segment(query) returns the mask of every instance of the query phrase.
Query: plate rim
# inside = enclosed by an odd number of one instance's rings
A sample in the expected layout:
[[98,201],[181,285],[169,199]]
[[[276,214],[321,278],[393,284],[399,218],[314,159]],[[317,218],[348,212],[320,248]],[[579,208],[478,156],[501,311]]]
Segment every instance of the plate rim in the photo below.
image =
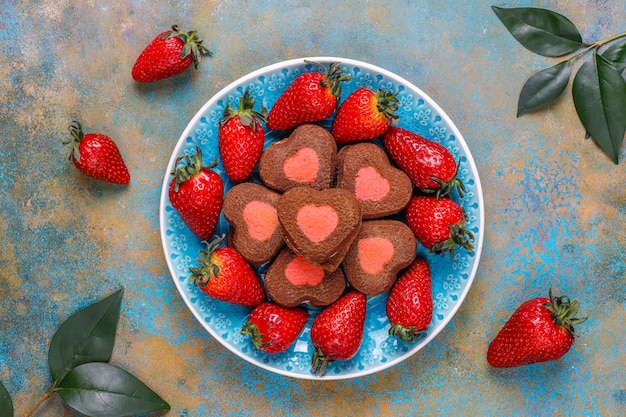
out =
[[[162,248],[169,274],[186,306],[202,327],[219,343],[237,356],[256,366],[271,372],[296,379],[313,380],[347,380],[373,374],[388,369],[409,358],[426,346],[444,330],[463,304],[476,276],[481,258],[484,240],[484,197],[479,173],[474,158],[464,137],[450,117],[432,98],[421,89],[404,78],[379,66],[355,59],[331,56],[311,56],[285,60],[261,67],[233,81],[219,90],[197,110],[184,129],[171,152],[162,184],[159,202],[159,233]],[[419,93],[420,97],[441,117],[457,139],[466,156],[467,162],[475,175],[474,179],[478,203],[478,238],[474,246],[475,260],[467,280],[467,284],[460,294],[456,303],[449,311],[448,315],[440,322],[438,330],[433,332],[402,354],[380,366],[346,375],[338,374],[315,375],[299,374],[271,367],[256,359],[242,354],[224,342],[214,330],[205,325],[204,320],[191,304],[179,281],[175,279],[174,268],[167,254],[166,240],[164,222],[166,201],[169,197],[168,191],[171,174],[177,156],[193,128],[205,114],[207,109],[222,98],[227,92],[263,74],[287,67],[303,64],[305,60],[327,64],[336,62],[375,71],[399,84]]]

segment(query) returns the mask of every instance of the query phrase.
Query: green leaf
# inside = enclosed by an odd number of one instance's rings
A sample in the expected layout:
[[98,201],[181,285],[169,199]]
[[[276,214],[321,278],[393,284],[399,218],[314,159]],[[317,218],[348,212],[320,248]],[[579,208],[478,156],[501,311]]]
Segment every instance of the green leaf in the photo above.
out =
[[124,370],[107,363],[94,362],[80,365],[70,371],[55,390],[69,406],[79,412],[92,417],[111,417],[126,416],[162,410],[169,410],[171,406],[138,379]]
[[581,66],[574,80],[572,90],[574,103],[579,117],[583,125],[594,140],[617,165],[622,142],[626,131],[626,82],[615,68],[600,55],[594,53],[593,58]]
[[123,293],[123,289],[121,289],[104,299],[85,308],[69,317],[59,328],[52,338],[48,354],[48,363],[54,383],[60,382],[73,367],[90,362],[104,362],[108,361],[112,353]]
[[527,111],[537,108],[550,102],[560,96],[567,86],[571,73],[571,62],[567,60],[536,73],[529,78],[523,87],[519,97],[517,115],[518,117]]
[[602,50],[601,56],[608,61],[614,64],[626,64],[626,37],[622,37],[614,41],[607,45],[606,49]]
[[503,8],[492,6],[492,9],[503,24],[519,43],[536,54],[551,57],[561,56],[575,51],[584,45],[580,33],[574,24],[566,17],[558,13],[545,9],[529,7],[515,8]]
[[626,78],[626,37],[622,37],[610,43],[607,48],[602,51],[600,55],[609,62],[621,73],[622,77]]
[[1,381],[0,384],[0,417],[13,417],[14,413],[12,401],[8,392]]

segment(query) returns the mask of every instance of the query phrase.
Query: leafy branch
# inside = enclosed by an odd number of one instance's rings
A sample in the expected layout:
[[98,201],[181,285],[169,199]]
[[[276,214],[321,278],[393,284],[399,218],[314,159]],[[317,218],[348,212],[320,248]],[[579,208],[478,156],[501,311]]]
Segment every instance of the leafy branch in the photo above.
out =
[[546,57],[557,57],[570,56],[555,65],[533,74],[525,83],[520,93],[517,112],[518,117],[527,112],[548,104],[561,95],[569,83],[571,77],[573,63],[580,58],[584,60],[577,72],[572,84],[572,97],[579,118],[587,133],[604,152],[617,164],[626,129],[626,32],[604,40],[587,44],[583,42],[581,34],[573,23],[563,15],[546,9],[528,7],[518,8],[503,8],[492,6],[492,10],[517,41],[530,51]]
[[[169,410],[170,406],[142,382],[128,372],[108,363],[112,353],[123,293],[122,288],[110,296],[79,311],[68,318],[59,328],[52,338],[48,353],[48,364],[53,381],[51,386],[25,416],[32,417],[46,400],[56,393],[71,407],[82,414],[93,417],[104,417],[125,416],[164,410]],[[6,389],[0,382],[0,417],[13,417],[13,405]]]

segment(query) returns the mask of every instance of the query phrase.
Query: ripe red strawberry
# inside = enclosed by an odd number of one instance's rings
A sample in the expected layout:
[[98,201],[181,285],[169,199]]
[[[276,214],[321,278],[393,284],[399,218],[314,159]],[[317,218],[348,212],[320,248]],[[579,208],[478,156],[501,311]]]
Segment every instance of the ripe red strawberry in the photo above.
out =
[[117,184],[128,184],[130,180],[130,175],[117,146],[111,138],[105,135],[96,133],[90,133],[84,134],[80,123],[74,120],[69,126],[69,130],[73,137],[73,144],[70,158],[78,169],[87,176]]
[[464,247],[469,251],[473,251],[473,234],[465,228],[466,224],[466,216],[464,210],[455,202],[448,198],[432,196],[413,196],[406,208],[406,221],[420,243],[434,253],[454,252],[457,247]]
[[397,121],[398,117],[395,112],[398,107],[397,93],[392,93],[382,88],[377,91],[366,88],[359,88],[347,97],[338,109],[332,125],[331,132],[338,144],[344,144],[373,139],[382,135],[390,127],[391,123]]
[[407,342],[411,342],[423,332],[432,321],[433,308],[432,284],[429,264],[423,258],[417,258],[398,279],[390,291],[386,305],[386,313],[391,325],[388,333]]
[[537,298],[526,301],[516,310],[488,347],[487,360],[490,365],[497,368],[507,368],[559,359],[571,349],[575,336],[574,325],[583,322],[587,318],[576,318],[580,303],[576,300],[570,301],[567,296],[554,297],[550,288],[549,298]]
[[445,147],[437,143],[405,129],[393,126],[385,132],[382,139],[383,144],[390,156],[402,170],[406,172],[415,186],[422,191],[428,193],[435,193],[439,196],[449,195],[455,187],[461,197],[465,191],[464,185],[456,176],[458,167],[451,152]]
[[[200,148],[196,146],[196,154],[192,156],[187,155],[179,157],[171,174],[175,176],[170,183],[169,191],[169,198],[172,205],[177,211],[184,222],[195,235],[203,240],[208,240],[213,236],[219,217],[223,202],[224,186],[221,178],[212,168],[218,164],[216,158],[210,166],[204,166]],[[184,160],[186,164],[180,164]]]
[[352,291],[341,298],[321,312],[315,319],[311,328],[311,341],[315,350],[312,359],[312,370],[322,376],[326,371],[328,364],[335,360],[348,360],[356,354],[362,342],[366,312],[366,296],[356,291]]
[[206,55],[211,56],[212,54],[207,48],[202,45],[203,40],[197,36],[197,31],[191,31],[186,33],[180,32],[175,24],[171,30],[165,31],[156,36],[141,53],[137,59],[132,69],[132,77],[135,81],[142,82],[152,82],[173,76],[181,73],[185,71],[193,64],[196,69],[203,56]]
[[347,72],[339,66],[339,62],[333,63],[327,68],[319,63],[304,61],[308,64],[322,69],[325,73],[311,72],[300,74],[279,97],[269,112],[267,119],[267,128],[274,130],[282,130],[291,129],[305,123],[317,122],[327,118],[336,110],[338,99],[341,95],[341,82],[352,79]]
[[240,99],[239,110],[227,106],[224,112],[224,116],[218,128],[218,148],[225,171],[228,176],[233,182],[238,183],[246,181],[250,176],[261,155],[264,142],[265,133],[258,120],[265,122],[267,111],[262,105],[261,112],[253,110],[255,99],[249,95],[249,90]]
[[236,250],[228,246],[218,247],[224,239],[223,235],[207,243],[207,251],[200,251],[200,267],[190,267],[191,278],[195,284],[206,294],[216,299],[242,306],[253,308],[266,301],[263,285],[252,268]]
[[308,320],[308,313],[306,309],[298,307],[290,308],[286,308],[278,305],[272,302],[264,302],[255,308],[250,314],[248,320],[242,328],[241,333],[252,337],[252,342],[256,348],[267,353],[277,353],[285,350],[295,342]]

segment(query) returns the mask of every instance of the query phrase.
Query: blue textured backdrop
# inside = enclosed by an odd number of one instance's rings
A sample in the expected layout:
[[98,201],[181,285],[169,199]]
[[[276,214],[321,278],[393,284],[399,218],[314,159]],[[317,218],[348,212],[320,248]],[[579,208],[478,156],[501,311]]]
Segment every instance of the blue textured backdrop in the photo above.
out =
[[[0,376],[14,400],[18,416],[23,414],[49,386],[46,352],[53,333],[70,314],[124,286],[125,294],[113,362],[140,377],[172,405],[171,416],[362,416],[429,415],[618,416],[626,406],[625,300],[626,152],[621,152],[622,165],[614,165],[585,137],[568,92],[552,107],[516,119],[517,96],[526,77],[556,61],[534,55],[518,45],[496,18],[488,2],[362,1],[243,1],[3,0],[0,12]],[[165,167],[178,137],[197,110],[217,91],[242,75],[269,64],[291,58],[320,55],[341,56],[370,62],[408,79],[437,101],[455,122],[470,147],[481,175],[486,204],[486,237],[480,269],[467,298],[454,319],[432,343],[399,366],[374,375],[342,382],[295,381],[260,370],[234,356],[208,335],[187,310],[166,269],[158,231],[158,200]],[[572,351],[559,361],[508,370],[492,370],[485,361],[486,346],[516,306],[526,299],[546,294],[551,284],[557,293],[580,299],[588,318]],[[214,54],[195,71],[152,85],[137,85],[130,79],[130,68],[146,43],[173,24],[199,31]],[[87,130],[104,132],[116,140],[131,172],[131,185],[122,188],[83,178],[67,160],[67,124],[76,117]],[[589,43],[622,32],[626,3],[602,1],[497,2],[501,6],[542,6],[569,16]],[[37,414],[43,416],[71,416],[75,414],[54,396]]]

